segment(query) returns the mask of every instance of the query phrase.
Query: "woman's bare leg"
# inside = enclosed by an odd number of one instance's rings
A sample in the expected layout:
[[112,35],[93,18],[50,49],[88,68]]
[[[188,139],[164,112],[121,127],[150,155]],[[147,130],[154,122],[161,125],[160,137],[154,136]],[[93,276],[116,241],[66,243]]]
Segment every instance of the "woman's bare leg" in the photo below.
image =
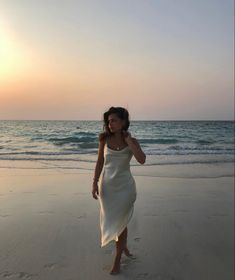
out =
[[124,250],[123,250],[126,256],[130,257],[134,255],[130,253],[127,247],[127,239],[128,231],[126,226],[126,232],[127,230],[126,234],[126,238],[125,243]]
[[112,271],[111,269],[110,274],[118,274],[120,271],[120,262],[122,253],[126,245],[127,235],[127,226],[123,231],[118,238],[118,241],[116,243],[116,255],[113,266]]

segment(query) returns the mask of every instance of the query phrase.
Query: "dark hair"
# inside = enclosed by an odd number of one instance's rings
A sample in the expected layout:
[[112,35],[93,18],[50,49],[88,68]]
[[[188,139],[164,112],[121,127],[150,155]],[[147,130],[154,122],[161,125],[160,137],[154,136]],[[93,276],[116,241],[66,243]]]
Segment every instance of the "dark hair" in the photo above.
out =
[[129,127],[130,123],[129,118],[129,113],[125,108],[121,107],[110,107],[108,111],[106,111],[103,115],[103,122],[104,120],[103,129],[104,132],[103,132],[99,134],[99,140],[102,140],[109,136],[110,136],[113,134],[110,130],[108,126],[108,118],[110,114],[116,114],[120,119],[125,120],[125,123],[123,127],[123,130],[127,131]]

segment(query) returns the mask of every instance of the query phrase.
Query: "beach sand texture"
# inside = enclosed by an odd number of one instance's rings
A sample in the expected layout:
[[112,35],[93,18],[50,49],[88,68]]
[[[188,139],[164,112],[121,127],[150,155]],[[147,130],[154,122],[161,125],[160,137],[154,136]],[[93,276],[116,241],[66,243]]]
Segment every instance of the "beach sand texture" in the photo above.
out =
[[[233,239],[234,229],[234,216],[233,212],[234,200],[233,177],[207,178],[171,178],[134,175],[137,188],[137,197],[133,216],[128,226],[128,245],[135,258],[122,257],[120,274],[113,276],[109,274],[115,255],[115,243],[113,242],[100,249],[99,212],[98,201],[93,199],[91,194],[92,178],[93,172],[79,173],[73,170],[69,174],[66,170],[14,169],[0,168],[0,280],[28,279],[57,280],[130,279],[137,280],[144,279],[167,280],[231,280],[235,277],[233,273],[234,247]],[[185,167],[178,165],[177,169]],[[164,166],[166,172],[168,167]]]

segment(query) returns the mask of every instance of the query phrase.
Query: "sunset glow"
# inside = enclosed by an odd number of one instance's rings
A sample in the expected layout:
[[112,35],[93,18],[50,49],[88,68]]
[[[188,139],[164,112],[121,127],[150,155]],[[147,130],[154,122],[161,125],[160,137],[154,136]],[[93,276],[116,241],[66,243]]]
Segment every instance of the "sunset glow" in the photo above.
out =
[[174,119],[233,119],[233,10],[233,1],[217,2],[205,1],[203,5],[196,1],[173,1],[169,3],[165,1],[129,1],[124,5],[124,1],[57,1],[56,8],[51,1],[0,1],[0,119],[100,119],[103,111],[112,106],[121,106],[128,107],[133,119],[157,119],[161,120]]
[[10,38],[10,37],[4,29],[3,23],[1,24],[0,22],[0,62],[1,60],[0,67],[0,76],[1,80],[8,80],[10,79],[18,73],[20,72],[20,66],[22,65],[23,59],[22,55],[17,47],[15,42],[14,42],[13,38]]

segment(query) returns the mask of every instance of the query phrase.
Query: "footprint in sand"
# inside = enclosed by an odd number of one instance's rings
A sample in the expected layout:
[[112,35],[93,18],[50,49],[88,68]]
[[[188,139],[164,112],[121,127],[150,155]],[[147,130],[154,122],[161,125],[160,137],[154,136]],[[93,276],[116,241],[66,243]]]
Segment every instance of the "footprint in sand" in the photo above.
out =
[[134,241],[138,242],[142,239],[141,238],[137,237],[133,239],[135,240]]
[[55,263],[47,263],[49,264],[45,264],[44,267],[46,269],[53,269],[59,264]]
[[12,277],[14,273],[9,272],[7,271],[3,271],[5,272],[1,272],[0,275],[1,276],[5,278],[7,278]]
[[44,265],[44,268],[47,269],[53,269],[57,267],[61,267],[59,268],[63,267],[67,267],[67,265],[66,264],[58,263],[54,262],[56,263],[48,263]]
[[5,218],[10,216],[12,215],[6,214],[1,214],[0,217]]
[[9,278],[16,277],[20,279],[31,279],[36,276],[38,276],[38,274],[32,274],[25,272],[18,272],[14,273],[7,271],[0,273],[0,276],[3,276],[5,278]]
[[37,274],[32,274],[25,272],[18,272],[17,274],[18,278],[23,279],[30,279],[35,276],[37,276]]
[[87,217],[86,213],[83,213],[85,214],[78,216],[73,217],[77,219],[82,219]]

